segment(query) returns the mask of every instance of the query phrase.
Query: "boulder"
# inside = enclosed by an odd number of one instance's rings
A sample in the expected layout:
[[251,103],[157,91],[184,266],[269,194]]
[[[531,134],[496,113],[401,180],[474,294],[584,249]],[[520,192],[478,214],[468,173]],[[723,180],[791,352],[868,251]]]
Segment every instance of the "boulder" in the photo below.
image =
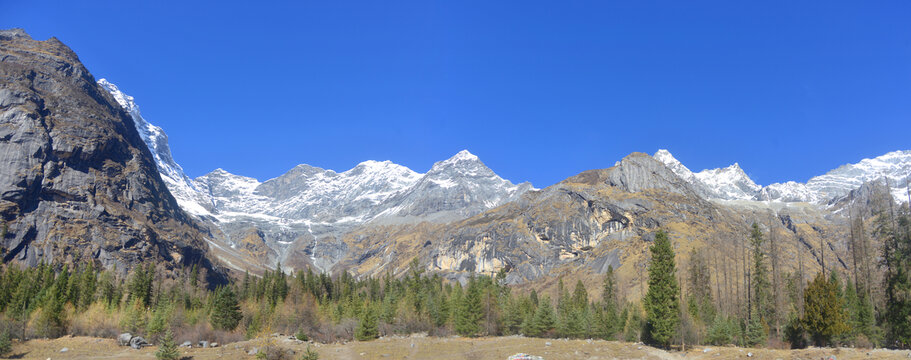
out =
[[143,338],[139,336],[137,336],[132,338],[129,342],[129,344],[132,348],[136,349],[140,349],[144,346],[149,346],[150,344]]
[[130,333],[123,333],[119,335],[118,340],[118,344],[121,346],[129,346],[130,342],[133,337]]

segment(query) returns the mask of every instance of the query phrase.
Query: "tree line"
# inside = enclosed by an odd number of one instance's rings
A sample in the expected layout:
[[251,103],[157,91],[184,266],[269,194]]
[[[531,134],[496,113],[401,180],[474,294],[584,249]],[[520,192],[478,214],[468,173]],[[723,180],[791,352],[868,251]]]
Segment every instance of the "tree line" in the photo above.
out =
[[[326,342],[351,339],[370,340],[383,335],[425,332],[431,335],[493,336],[518,334],[531,337],[586,338],[648,342],[663,347],[692,344],[762,346],[787,343],[794,347],[814,345],[882,346],[904,348],[911,346],[911,221],[906,207],[879,214],[871,233],[883,243],[876,269],[881,269],[881,282],[874,284],[861,265],[852,271],[821,271],[806,282],[800,272],[780,273],[772,232],[764,234],[758,224],[751,226],[742,255],[745,275],[742,290],[720,270],[727,268],[705,254],[692,253],[687,268],[678,270],[672,241],[666,232],[658,231],[649,250],[647,291],[638,302],[621,298],[618,279],[612,267],[603,276],[600,288],[588,289],[580,280],[571,286],[560,281],[555,292],[518,291],[505,283],[506,269],[494,275],[472,275],[463,282],[446,280],[438,274],[425,272],[416,258],[404,275],[357,278],[344,272],[334,276],[305,269],[289,275],[277,268],[260,276],[247,275],[227,285],[208,290],[195,267],[176,280],[165,277],[161,265],[145,264],[125,275],[87,263],[76,266],[44,264],[31,268],[4,266],[0,275],[0,351],[14,338],[55,337],[67,334],[114,337],[121,332],[140,333],[153,341],[198,340],[205,337],[225,342],[280,332]],[[723,299],[733,293],[743,300],[732,305]]]

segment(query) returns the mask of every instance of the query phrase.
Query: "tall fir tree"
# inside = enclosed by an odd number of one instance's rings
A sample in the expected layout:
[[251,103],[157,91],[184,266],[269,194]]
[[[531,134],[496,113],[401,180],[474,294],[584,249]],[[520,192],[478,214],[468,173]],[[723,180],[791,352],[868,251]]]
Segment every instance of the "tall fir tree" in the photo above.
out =
[[600,317],[596,317],[597,321],[597,327],[596,331],[601,338],[606,339],[612,339],[622,328],[621,319],[619,315],[619,306],[618,301],[616,279],[613,266],[609,264],[604,280],[602,296],[602,312]]
[[360,341],[367,341],[376,339],[379,335],[378,328],[378,321],[375,306],[371,304],[367,304],[358,324],[355,337]]
[[750,278],[752,299],[751,304],[756,311],[750,310],[750,318],[751,322],[754,315],[759,317],[759,324],[765,326],[772,317],[773,308],[770,289],[769,272],[766,263],[766,256],[763,247],[764,240],[763,235],[757,223],[753,223],[751,228],[750,241],[752,246],[753,260],[752,270]]
[[482,289],[477,279],[473,276],[469,281],[468,287],[461,299],[454,321],[455,329],[458,334],[465,336],[478,336],[481,329],[480,326],[480,321],[483,315],[481,296]]
[[210,320],[213,326],[217,329],[232,331],[236,328],[242,317],[239,304],[236,295],[231,286],[223,286],[216,291],[212,312],[210,316]]
[[539,301],[529,328],[525,335],[536,337],[543,337],[548,335],[555,329],[557,320],[550,298],[545,296]]
[[887,339],[894,346],[904,348],[911,347],[911,218],[908,207],[902,206],[897,213],[892,209],[894,205],[890,202],[888,212],[881,213],[876,220],[874,233],[883,240],[883,254],[882,263],[885,271],[884,276],[884,289],[886,302],[884,312],[884,325],[887,331]]
[[680,292],[676,277],[675,254],[669,238],[664,231],[659,230],[656,234],[654,245],[650,248],[651,258],[648,269],[649,279],[649,287],[644,300],[647,317],[647,326],[649,338],[656,345],[667,347],[675,334],[680,320],[679,316],[680,306],[679,302]]

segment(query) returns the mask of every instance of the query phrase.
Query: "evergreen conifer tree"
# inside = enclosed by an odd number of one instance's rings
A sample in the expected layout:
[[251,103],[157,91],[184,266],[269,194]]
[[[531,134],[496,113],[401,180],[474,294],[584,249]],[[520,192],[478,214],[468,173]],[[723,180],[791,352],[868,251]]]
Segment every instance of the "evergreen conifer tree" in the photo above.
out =
[[376,310],[372,304],[368,304],[363,312],[356,330],[356,338],[360,341],[367,341],[376,339],[379,336]]
[[160,342],[159,348],[155,355],[156,359],[161,360],[176,360],[180,358],[180,354],[177,346],[170,329],[167,329],[164,334]]
[[529,331],[525,334],[534,337],[544,337],[556,328],[556,316],[550,300],[547,296],[544,296],[539,302],[530,326]]
[[837,285],[825,279],[820,272],[806,288],[805,295],[803,325],[813,341],[817,346],[823,346],[831,342],[832,338],[840,335],[847,331],[846,316],[842,300],[837,294]]
[[454,323],[456,332],[464,336],[476,336],[480,331],[480,321],[483,316],[481,296],[482,289],[477,279],[473,276],[469,281],[468,288],[465,293],[460,302],[458,310],[455,315]]
[[675,255],[670,241],[666,233],[659,230],[656,234],[654,243],[650,250],[652,255],[648,269],[649,277],[649,287],[644,302],[647,315],[647,325],[650,340],[660,346],[667,347],[675,333],[679,322],[679,289],[676,278]]
[[236,295],[230,286],[223,286],[216,290],[212,311],[210,315],[210,322],[216,329],[220,329],[228,331],[232,331],[236,328],[242,317],[239,304]]

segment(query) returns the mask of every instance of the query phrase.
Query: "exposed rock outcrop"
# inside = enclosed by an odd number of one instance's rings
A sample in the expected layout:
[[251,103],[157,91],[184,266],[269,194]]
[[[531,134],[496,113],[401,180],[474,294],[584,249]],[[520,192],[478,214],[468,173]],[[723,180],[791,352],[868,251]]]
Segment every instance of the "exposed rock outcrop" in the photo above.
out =
[[151,154],[138,133],[132,120],[108,92],[97,85],[93,77],[69,48],[55,38],[44,41],[33,40],[23,30],[0,31],[0,167],[0,216],[5,230],[0,245],[4,262],[16,262],[31,266],[43,261],[73,263],[91,260],[107,267],[125,271],[142,261],[157,261],[170,268],[199,264],[207,268],[213,282],[218,282],[223,275],[206,258],[207,249],[200,228],[180,208],[163,183]]

